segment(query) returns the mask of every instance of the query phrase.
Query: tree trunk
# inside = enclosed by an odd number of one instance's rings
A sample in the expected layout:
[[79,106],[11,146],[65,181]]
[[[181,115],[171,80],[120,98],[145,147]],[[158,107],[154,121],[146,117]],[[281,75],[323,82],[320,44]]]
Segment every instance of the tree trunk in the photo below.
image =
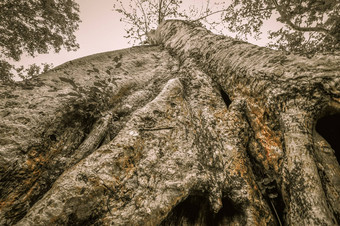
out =
[[167,21],[161,24],[152,39],[159,46],[144,46],[94,55],[69,62],[37,78],[13,87],[0,86],[0,132],[0,225],[267,225],[340,225],[340,169],[339,165],[340,111],[340,58],[328,56],[311,59],[289,55],[214,34],[204,29],[182,21]]

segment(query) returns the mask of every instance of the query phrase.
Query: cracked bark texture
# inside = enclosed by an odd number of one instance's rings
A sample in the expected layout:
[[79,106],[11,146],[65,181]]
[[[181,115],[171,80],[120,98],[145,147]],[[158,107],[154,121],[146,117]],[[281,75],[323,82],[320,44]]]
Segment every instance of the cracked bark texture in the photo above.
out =
[[[162,23],[152,38],[159,46],[144,46],[99,54],[71,61],[31,81],[12,87],[1,85],[0,90],[0,146],[0,225],[267,225],[336,225],[340,223],[340,184],[339,149],[333,138],[339,137],[340,99],[340,59],[334,56],[325,56],[311,59],[290,55],[213,34],[188,22],[173,20]],[[322,127],[328,116],[336,127],[332,134]]]

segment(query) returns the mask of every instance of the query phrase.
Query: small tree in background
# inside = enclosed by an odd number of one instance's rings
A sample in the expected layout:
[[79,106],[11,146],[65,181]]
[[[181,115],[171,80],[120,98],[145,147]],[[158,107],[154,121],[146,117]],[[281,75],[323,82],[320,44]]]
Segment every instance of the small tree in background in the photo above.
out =
[[[0,4],[0,79],[4,81],[10,81],[13,76],[12,70],[16,68],[9,61],[19,61],[21,56],[25,54],[32,56],[39,54],[47,53],[52,49],[57,53],[63,48],[69,51],[78,49],[80,47],[76,42],[76,38],[74,33],[78,28],[78,23],[80,22],[79,13],[79,5],[73,0],[44,0],[22,1],[2,0]],[[28,72],[37,71],[37,65],[27,68]],[[22,72],[23,68],[17,68],[17,71]]]
[[114,9],[117,12],[122,16],[121,21],[126,24],[126,28],[125,28],[127,35],[123,37],[130,39],[132,43],[136,44],[140,44],[146,42],[146,34],[157,27],[163,20],[172,18],[185,17],[185,14],[179,11],[181,7],[182,0],[128,0],[130,1],[115,0]]
[[16,75],[22,79],[23,80],[27,81],[27,80],[39,75],[48,71],[54,67],[53,64],[42,63],[40,66],[36,64],[32,64],[30,65],[26,68],[23,67],[25,66],[21,66],[15,69],[16,73]]

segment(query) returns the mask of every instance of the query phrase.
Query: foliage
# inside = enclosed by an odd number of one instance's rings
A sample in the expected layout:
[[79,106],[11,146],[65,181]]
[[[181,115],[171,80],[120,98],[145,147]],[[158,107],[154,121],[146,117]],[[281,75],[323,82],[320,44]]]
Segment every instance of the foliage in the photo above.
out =
[[[86,118],[87,119],[94,118],[98,118],[102,117],[105,112],[113,108],[117,108],[121,105],[118,104],[122,99],[125,96],[132,90],[136,83],[134,83],[123,85],[116,93],[111,85],[116,83],[111,78],[98,80],[89,86],[80,86],[72,79],[64,77],[59,77],[60,80],[71,85],[73,91],[69,93],[65,94],[59,94],[59,96],[73,96],[74,98],[71,105],[67,107],[68,111]],[[93,69],[98,70],[97,67]]]
[[30,0],[24,1],[2,0],[0,4],[0,80],[9,80],[14,75],[9,71],[15,67],[9,63],[9,60],[19,61],[21,56],[25,53],[31,56],[38,54],[47,53],[52,49],[58,53],[63,47],[69,51],[79,49],[74,33],[78,28],[78,24],[80,21],[79,14],[79,5],[73,0]]
[[26,80],[34,77],[38,75],[46,72],[53,68],[53,64],[42,63],[40,66],[36,64],[29,65],[26,69],[22,66],[18,68],[15,69],[17,74],[22,80]]
[[10,72],[13,67],[13,65],[9,64],[7,61],[0,59],[0,81],[6,82],[6,83],[11,81],[11,80],[13,76],[14,75]]
[[[267,46],[280,50],[307,55],[312,55],[318,52],[331,52],[340,50],[340,2],[331,0],[256,0],[252,1],[246,0],[235,0],[223,2],[219,1],[205,1],[205,5],[190,5],[189,1],[184,1],[187,5],[188,10],[184,10],[182,1],[174,0],[129,0],[128,10],[122,1],[116,0],[119,4],[114,5],[115,10],[124,16],[121,20],[127,24],[127,38],[141,42],[145,41],[145,34],[156,27],[162,19],[179,18],[179,17],[189,19],[196,22],[200,21],[206,26],[215,31],[227,30],[236,34],[236,38],[246,39],[250,36],[258,38],[266,21],[276,19],[277,22],[281,23],[281,28],[273,31],[268,31],[271,42]],[[157,20],[158,13],[164,16]]]
[[304,1],[298,0],[258,0],[254,1],[240,0],[234,0],[226,9],[222,15],[222,20],[227,24],[229,29],[236,32],[240,35],[259,35],[264,21],[274,16],[278,22],[282,23],[282,27],[275,31],[269,31],[269,37],[272,41],[268,46],[289,52],[308,54],[312,55],[317,52],[328,52],[340,49],[340,2],[331,0],[308,0]]

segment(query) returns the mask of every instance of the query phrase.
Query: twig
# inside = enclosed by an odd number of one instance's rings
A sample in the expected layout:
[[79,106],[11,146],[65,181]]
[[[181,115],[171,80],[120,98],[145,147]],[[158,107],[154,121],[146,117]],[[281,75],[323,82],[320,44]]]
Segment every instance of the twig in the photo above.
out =
[[143,127],[145,128],[140,128],[141,131],[154,131],[163,130],[167,130],[174,129],[174,127],[163,127],[153,128]]
[[269,199],[271,204],[273,208],[277,219],[280,226],[282,226],[282,224],[280,220],[279,216],[273,203],[270,197]]
[[[101,178],[100,179],[102,182],[102,184],[113,196],[115,193],[111,188],[107,186]],[[113,215],[111,211],[111,209],[109,205],[109,202],[110,196],[108,196],[107,203],[106,203],[108,210],[109,211],[111,215]]]
[[190,22],[195,22],[203,19],[210,16],[215,14],[218,13],[228,10],[226,9],[222,9],[224,10],[219,10],[206,15],[192,21]]

